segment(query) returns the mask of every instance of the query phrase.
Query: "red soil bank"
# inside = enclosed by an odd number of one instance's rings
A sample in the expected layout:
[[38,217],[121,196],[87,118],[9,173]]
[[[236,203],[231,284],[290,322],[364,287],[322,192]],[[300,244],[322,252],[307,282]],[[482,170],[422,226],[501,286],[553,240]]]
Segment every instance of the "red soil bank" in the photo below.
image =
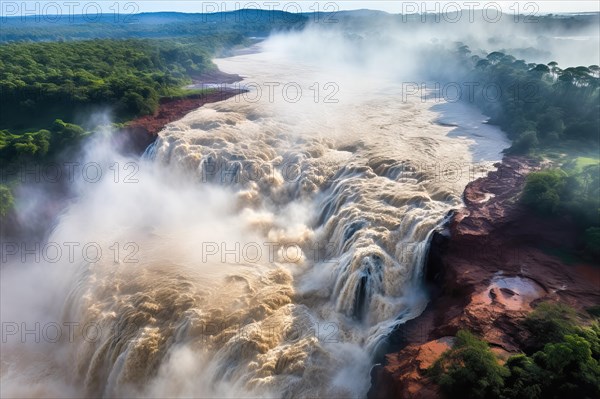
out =
[[548,300],[564,302],[578,309],[600,304],[600,268],[596,265],[569,265],[544,250],[548,248],[576,248],[576,229],[572,222],[566,219],[548,220],[533,214],[518,201],[528,173],[541,167],[538,163],[522,157],[505,157],[498,170],[469,184],[464,191],[465,207],[454,214],[445,234],[437,233],[433,237],[426,274],[429,281],[437,284],[438,292],[423,314],[400,328],[396,333],[401,335],[401,350],[386,355],[383,364],[375,366],[372,371],[372,385],[368,398],[433,398],[444,397],[424,374],[424,370],[444,351],[444,337],[454,336],[459,329],[468,329],[481,336],[492,345],[494,351],[504,355],[517,351],[528,338],[527,333],[520,326],[520,322],[536,302]]
[[156,139],[158,134],[163,128],[167,124],[180,119],[190,112],[208,103],[219,102],[234,96],[240,94],[240,90],[219,88],[210,93],[194,95],[183,98],[165,98],[161,99],[158,110],[152,115],[142,116],[128,123],[127,126],[115,135],[115,144],[122,152],[140,154]]

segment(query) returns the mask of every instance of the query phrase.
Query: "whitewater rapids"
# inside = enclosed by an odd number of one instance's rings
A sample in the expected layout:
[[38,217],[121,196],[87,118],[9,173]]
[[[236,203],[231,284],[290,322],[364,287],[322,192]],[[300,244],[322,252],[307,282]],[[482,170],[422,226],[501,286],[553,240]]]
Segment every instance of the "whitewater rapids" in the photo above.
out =
[[[283,47],[276,37],[264,43],[263,52],[216,60],[221,71],[246,76],[241,85],[251,91],[219,103],[209,104],[168,125],[140,163],[136,184],[115,183],[111,175],[94,184],[81,184],[79,197],[62,216],[49,242],[97,242],[104,248],[131,242],[136,250],[113,257],[113,252],[96,262],[76,261],[3,268],[2,283],[2,322],[76,324],[71,337],[65,334],[56,342],[23,342],[11,336],[2,348],[2,396],[144,397],[364,397],[368,389],[372,353],[394,326],[420,315],[428,300],[419,285],[428,237],[450,209],[459,207],[465,184],[489,170],[508,144],[500,130],[484,124],[485,117],[467,107],[424,100],[419,95],[403,99],[401,80],[360,70],[341,70],[338,64],[325,62],[296,41]],[[129,162],[99,144],[88,152],[88,160]],[[83,326],[94,325],[99,332],[92,340]]]

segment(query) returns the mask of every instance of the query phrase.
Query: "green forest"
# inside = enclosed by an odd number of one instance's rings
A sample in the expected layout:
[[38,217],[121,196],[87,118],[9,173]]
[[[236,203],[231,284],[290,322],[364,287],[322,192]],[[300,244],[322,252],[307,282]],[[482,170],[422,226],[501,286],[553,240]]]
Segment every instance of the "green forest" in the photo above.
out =
[[521,201],[533,211],[546,218],[567,218],[575,223],[580,233],[580,252],[575,255],[593,259],[600,256],[600,118],[600,67],[596,65],[561,68],[555,61],[544,64],[529,63],[499,51],[492,52],[483,57],[472,55],[469,47],[459,43],[453,56],[455,65],[463,70],[461,80],[475,85],[474,95],[467,100],[479,107],[490,118],[489,123],[499,125],[512,141],[512,146],[505,152],[510,155],[535,157],[551,167],[528,175]]
[[16,203],[12,193],[16,182],[3,176],[14,176],[14,168],[59,161],[80,148],[83,141],[93,133],[98,122],[89,120],[84,116],[96,113],[107,115],[115,125],[120,126],[137,117],[155,113],[162,98],[196,96],[204,91],[184,88],[203,73],[216,68],[211,59],[216,56],[225,55],[233,49],[249,45],[273,31],[302,28],[309,17],[276,11],[270,12],[249,9],[230,13],[202,14],[163,13],[127,15],[74,16],[55,21],[32,17],[24,23],[21,17],[3,18],[0,36],[0,151],[2,181],[0,185],[0,217],[6,216]]
[[463,79],[467,82],[477,82],[475,95],[472,101],[491,117],[490,123],[499,125],[514,142],[508,153],[521,154],[559,148],[565,149],[597,151],[599,146],[598,135],[600,128],[600,67],[596,65],[561,68],[555,61],[544,64],[528,63],[505,53],[497,51],[490,53],[484,58],[475,55],[471,56],[469,48],[463,45],[458,50],[469,70]]
[[57,154],[63,147],[74,144],[85,135],[83,128],[73,124],[80,121],[76,118],[96,111],[107,111],[114,122],[123,122],[141,115],[151,114],[156,111],[161,97],[190,94],[196,93],[182,88],[192,82],[193,77],[214,68],[211,58],[217,51],[246,43],[244,37],[238,34],[223,34],[186,40],[156,39],[96,40],[64,42],[15,43],[0,45],[0,107],[2,111],[2,124],[0,132],[0,155],[5,162],[37,158]]
[[211,61],[212,55],[221,48],[244,44],[244,38],[238,34],[224,34],[222,35],[182,40],[158,39],[95,40],[72,42],[13,43],[0,46],[0,105],[3,110],[3,128],[20,133],[32,128],[45,128],[57,118],[72,122],[77,114],[95,109],[110,108],[117,120],[125,120],[139,115],[150,114],[156,110],[160,97],[178,94],[184,85],[191,83],[191,77],[214,67]]
[[589,314],[581,315],[571,308],[564,305],[545,302],[538,305],[535,310],[524,319],[521,326],[527,338],[524,343],[524,352],[510,357],[504,362],[499,361],[486,342],[481,340],[471,332],[464,330],[458,332],[453,348],[446,352],[428,371],[429,375],[449,397],[469,399],[561,399],[569,397],[587,399],[600,397],[600,327],[597,316],[598,309],[588,309]]
[[24,24],[21,17],[8,17],[3,20],[3,27],[0,33],[0,42],[47,41],[78,41],[102,38],[102,39],[153,38],[187,39],[232,33],[233,32],[241,34],[245,37],[266,37],[273,31],[284,31],[301,28],[311,19],[308,15],[296,14],[275,10],[261,10],[249,8],[235,11],[206,14],[194,14],[167,12],[134,14],[115,14],[111,11],[96,15],[64,15],[56,21],[49,18],[26,18]]
[[[50,162],[62,156],[68,149],[77,149],[82,140],[96,128],[80,117],[97,112],[106,112],[114,123],[125,122],[139,116],[154,113],[158,107],[160,98],[198,94],[198,90],[188,90],[183,87],[191,83],[194,77],[215,68],[211,58],[220,51],[248,43],[247,39],[236,33],[224,33],[208,36],[173,39],[103,39],[61,42],[19,42],[0,45],[0,157],[2,164],[0,171],[31,163]],[[0,213],[6,215],[14,203],[10,188],[12,181],[3,181],[0,186],[3,201]]]

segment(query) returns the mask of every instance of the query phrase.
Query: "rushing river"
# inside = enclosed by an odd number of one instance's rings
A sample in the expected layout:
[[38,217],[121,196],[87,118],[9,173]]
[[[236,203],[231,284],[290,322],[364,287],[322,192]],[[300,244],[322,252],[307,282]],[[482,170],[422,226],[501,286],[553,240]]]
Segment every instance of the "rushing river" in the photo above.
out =
[[[340,70],[335,64],[322,62],[314,50],[298,43],[285,47],[275,39],[267,41],[262,52],[216,60],[221,70],[242,75],[249,92],[218,103],[209,104],[168,125],[134,170],[134,182],[108,175],[96,183],[82,182],[77,200],[62,215],[48,242],[98,243],[106,255],[92,263],[76,256],[74,261],[4,268],[2,279],[2,320],[44,327],[53,322],[62,327],[62,336],[54,341],[24,342],[11,335],[3,345],[2,390],[8,396],[203,397],[361,397],[367,393],[373,352],[394,326],[419,315],[428,301],[419,284],[428,238],[450,209],[459,207],[464,186],[490,168],[508,143],[499,130],[484,123],[485,118],[471,108],[403,92],[402,80],[361,70]],[[100,143],[88,151],[88,161],[126,164],[132,160],[118,157]]]

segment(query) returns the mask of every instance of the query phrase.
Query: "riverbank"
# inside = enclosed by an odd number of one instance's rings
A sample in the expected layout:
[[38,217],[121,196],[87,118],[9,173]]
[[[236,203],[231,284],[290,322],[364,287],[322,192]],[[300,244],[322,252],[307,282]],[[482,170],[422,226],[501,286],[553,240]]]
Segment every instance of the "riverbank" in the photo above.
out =
[[572,221],[565,219],[546,219],[533,214],[517,201],[524,186],[527,174],[542,167],[541,163],[522,157],[505,157],[496,170],[466,186],[464,194],[465,206],[453,214],[444,230],[436,232],[432,239],[425,273],[433,298],[422,315],[400,327],[390,338],[390,349],[382,364],[372,369],[372,385],[368,398],[400,397],[405,398],[434,398],[442,397],[436,386],[427,379],[424,372],[452,343],[452,337],[461,329],[471,330],[486,340],[501,357],[518,352],[528,338],[519,324],[536,303],[543,301],[563,302],[579,310],[600,304],[600,269],[590,264],[568,264],[562,259],[549,253],[549,248],[573,249],[576,245],[576,231]]
[[168,124],[180,119],[188,113],[208,103],[212,103],[222,101],[234,96],[240,94],[240,90],[221,88],[208,90],[199,94],[194,94],[183,97],[161,99],[158,110],[152,115],[141,116],[126,124],[126,126],[119,131],[115,133],[114,137],[116,148],[120,151],[125,153],[142,154],[147,147],[155,141],[160,131]]
[[[185,96],[171,98],[167,97],[161,98],[158,110],[154,114],[139,117],[126,123],[124,127],[114,132],[111,138],[112,143],[118,152],[136,157],[141,156],[147,147],[154,142],[163,128],[168,124],[182,118],[187,114],[209,103],[213,103],[225,100],[243,92],[243,90],[229,89],[224,87],[220,87]],[[39,242],[43,240],[56,218],[64,209],[73,195],[69,179],[59,179],[55,181],[48,181],[37,177],[38,181],[29,180],[30,184],[15,188],[16,198],[24,198],[30,196],[32,191],[44,193],[45,200],[38,203],[35,211],[37,216],[35,222],[31,221],[13,209],[1,219],[0,239],[27,242]],[[193,78],[194,83],[199,85],[218,84],[224,84],[238,81],[242,79],[239,75],[225,73],[218,70],[214,70]],[[59,161],[40,165],[28,165],[30,169],[37,170],[40,176],[46,174],[51,176],[56,173],[55,166]],[[79,148],[74,148],[62,155],[71,161],[78,157]],[[61,176],[67,176],[67,171],[61,171]]]
[[240,75],[227,73],[216,68],[192,77],[192,84],[185,88],[192,90],[197,89],[203,90],[196,94],[174,97],[164,97],[160,99],[158,110],[153,114],[139,117],[127,123],[125,127],[116,133],[114,138],[116,147],[121,152],[141,155],[149,145],[155,141],[160,131],[168,124],[180,119],[190,112],[206,104],[225,100],[241,93],[239,89],[228,88],[224,85],[236,83],[243,79]]

